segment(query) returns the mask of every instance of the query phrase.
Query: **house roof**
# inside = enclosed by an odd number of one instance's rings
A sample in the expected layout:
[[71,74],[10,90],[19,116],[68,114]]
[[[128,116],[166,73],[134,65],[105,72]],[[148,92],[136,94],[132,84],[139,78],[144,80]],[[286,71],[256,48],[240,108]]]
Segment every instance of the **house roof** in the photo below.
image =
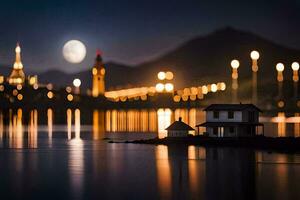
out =
[[170,126],[165,129],[165,130],[172,131],[186,131],[195,130],[192,127],[187,124],[183,122],[182,121],[181,116],[178,121],[173,122]]
[[262,123],[258,123],[244,122],[207,122],[200,124],[196,125],[196,127],[221,127],[238,126],[260,126],[264,125]]
[[222,111],[220,110],[229,111],[239,111],[247,109],[252,109],[256,110],[260,112],[263,112],[260,109],[253,104],[243,104],[239,103],[241,104],[212,104],[204,109],[204,111]]

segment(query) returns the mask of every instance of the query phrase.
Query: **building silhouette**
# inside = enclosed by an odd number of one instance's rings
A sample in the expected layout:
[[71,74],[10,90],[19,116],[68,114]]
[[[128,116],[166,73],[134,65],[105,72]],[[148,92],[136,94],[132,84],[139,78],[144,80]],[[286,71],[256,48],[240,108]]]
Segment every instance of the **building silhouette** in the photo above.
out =
[[23,85],[25,81],[25,74],[23,70],[23,65],[21,61],[21,49],[19,44],[18,43],[15,49],[16,57],[11,74],[10,75],[7,80],[8,80],[9,84],[14,85],[19,85],[19,84]]
[[100,51],[97,51],[97,55],[96,58],[95,63],[92,69],[92,77],[93,75],[92,82],[92,96],[94,97],[103,96],[105,92],[105,70],[103,62]]

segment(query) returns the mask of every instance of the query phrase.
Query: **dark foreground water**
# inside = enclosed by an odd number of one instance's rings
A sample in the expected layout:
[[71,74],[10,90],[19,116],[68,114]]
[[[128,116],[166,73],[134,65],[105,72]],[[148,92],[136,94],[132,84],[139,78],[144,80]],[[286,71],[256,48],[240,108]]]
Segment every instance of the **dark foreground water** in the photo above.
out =
[[[0,199],[119,199],[244,199],[260,199],[264,200],[275,199],[300,199],[300,155],[293,155],[277,153],[269,153],[244,149],[224,148],[207,148],[192,146],[174,146],[109,143],[105,140],[93,138],[92,132],[74,132],[70,135],[66,132],[51,132],[51,138],[48,132],[38,131],[35,136],[25,133],[21,135],[9,135],[1,138],[0,145]],[[119,139],[154,137],[150,134],[116,134],[106,134],[104,136]]]

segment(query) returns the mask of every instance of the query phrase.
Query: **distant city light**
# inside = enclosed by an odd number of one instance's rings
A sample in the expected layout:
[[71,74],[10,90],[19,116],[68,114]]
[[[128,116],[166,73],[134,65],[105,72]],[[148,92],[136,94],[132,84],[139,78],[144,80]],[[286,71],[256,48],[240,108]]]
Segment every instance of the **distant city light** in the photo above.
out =
[[279,72],[285,71],[284,70],[284,65],[282,63],[278,63],[276,66],[276,70]]
[[251,59],[256,60],[258,60],[260,56],[259,52],[255,50],[253,51],[252,51],[250,55]]
[[13,91],[13,95],[16,96],[17,96],[18,92],[15,88]]
[[279,108],[283,108],[285,104],[284,101],[280,101],[279,100],[278,105]]
[[164,86],[166,91],[168,92],[172,92],[174,89],[174,87],[172,83],[166,83],[168,84],[164,84],[166,85]]
[[37,90],[39,86],[37,85],[39,84],[34,84],[33,87],[33,89]]
[[67,97],[68,102],[69,101],[73,101],[73,95],[72,94],[68,94]]
[[293,62],[291,66],[292,70],[295,71],[299,70],[299,63],[297,62]]
[[50,99],[52,99],[54,96],[53,92],[51,91],[50,90],[47,94],[47,97]]
[[92,74],[95,75],[97,74],[97,69],[95,68],[92,69]]
[[22,85],[20,84],[17,85],[17,90],[22,90]]
[[77,78],[76,77],[73,81],[73,85],[76,87],[80,87],[81,83],[81,80]]
[[167,79],[168,80],[172,80],[174,76],[172,72],[168,71],[165,73],[166,80]]
[[163,80],[166,79],[166,73],[164,72],[159,72],[157,75],[157,76],[159,80]]
[[231,63],[231,67],[234,69],[240,68],[239,67],[240,64],[238,60],[232,60]]
[[203,94],[207,94],[208,92],[208,87],[206,86],[202,86],[202,92]]
[[156,91],[158,92],[162,92],[165,88],[164,84],[160,83],[156,84]]
[[20,102],[23,98],[23,95],[22,94],[18,94],[17,97],[17,98]]
[[211,91],[213,92],[217,92],[218,88],[216,84],[212,84],[211,87]]
[[72,89],[70,86],[67,86],[66,88],[66,92],[69,93],[71,93]]

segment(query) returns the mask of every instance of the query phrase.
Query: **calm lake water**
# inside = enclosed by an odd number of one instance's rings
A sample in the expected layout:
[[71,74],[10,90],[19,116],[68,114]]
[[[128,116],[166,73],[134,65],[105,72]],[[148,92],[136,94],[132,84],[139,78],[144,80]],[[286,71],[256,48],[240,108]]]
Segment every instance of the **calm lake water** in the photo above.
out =
[[[271,153],[246,149],[224,148],[206,148],[194,146],[175,146],[110,143],[102,138],[109,138],[120,141],[155,137],[159,134],[165,134],[161,127],[165,126],[181,115],[189,124],[201,122],[205,116],[198,110],[186,110],[174,111],[166,109],[156,111],[139,111],[135,110],[127,111],[95,111],[91,113],[85,113],[79,110],[67,110],[64,116],[59,116],[53,110],[47,110],[43,113],[35,110],[26,112],[20,110],[16,111],[1,112],[0,117],[0,191],[1,199],[145,199],[270,199],[300,199],[299,183],[300,179],[300,154]],[[272,118],[265,118],[268,130],[273,130],[272,134],[281,134],[297,136],[297,117],[276,116]]]

